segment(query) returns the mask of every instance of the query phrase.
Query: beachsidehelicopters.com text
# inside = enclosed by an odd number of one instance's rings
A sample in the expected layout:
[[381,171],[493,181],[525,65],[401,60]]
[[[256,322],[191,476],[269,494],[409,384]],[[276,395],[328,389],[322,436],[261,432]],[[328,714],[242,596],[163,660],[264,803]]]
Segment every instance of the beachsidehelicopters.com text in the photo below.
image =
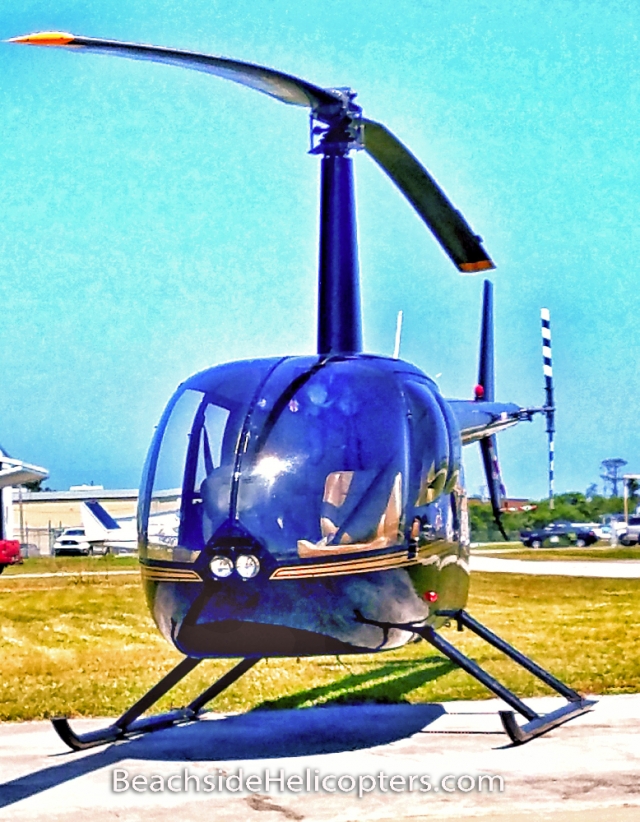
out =
[[233,774],[217,769],[209,773],[191,773],[185,768],[170,775],[133,773],[123,768],[115,768],[111,773],[112,777],[111,786],[115,793],[130,791],[141,793],[215,793],[298,793],[355,794],[360,798],[375,791],[386,793],[439,793],[503,792],[506,786],[502,776],[487,774],[448,774],[435,778],[428,774],[391,774],[381,771],[376,773],[355,775],[330,773],[324,774],[314,769],[305,769],[298,773],[286,773],[283,769],[248,772],[238,768]]

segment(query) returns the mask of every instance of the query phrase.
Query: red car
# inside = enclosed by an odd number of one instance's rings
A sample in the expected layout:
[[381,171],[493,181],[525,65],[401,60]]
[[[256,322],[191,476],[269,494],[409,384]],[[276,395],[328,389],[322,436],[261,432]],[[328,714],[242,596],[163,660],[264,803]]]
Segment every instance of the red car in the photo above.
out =
[[20,544],[18,540],[0,540],[0,573],[2,573],[7,565],[17,564],[22,562],[20,551]]

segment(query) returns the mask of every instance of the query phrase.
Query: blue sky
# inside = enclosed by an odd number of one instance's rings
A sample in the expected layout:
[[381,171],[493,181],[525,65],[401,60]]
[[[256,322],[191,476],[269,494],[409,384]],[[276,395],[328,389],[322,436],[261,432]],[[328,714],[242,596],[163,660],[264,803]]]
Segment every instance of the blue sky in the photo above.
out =
[[[49,468],[53,487],[92,481],[111,487],[136,487],[153,428],[172,391],[188,374],[230,359],[314,351],[319,160],[309,155],[306,112],[209,76],[162,65],[2,44],[0,48],[0,258],[1,442],[10,453]],[[19,11],[0,9],[0,38],[48,29],[204,51],[270,65],[323,86],[353,86],[368,117],[384,122],[424,163],[480,235],[495,262],[497,398],[530,406],[544,402],[538,309],[545,304],[551,310],[557,406],[557,490],[583,490],[598,477],[600,460],[620,456],[640,473],[639,405],[640,261],[640,162],[638,158],[640,6],[606,1],[428,2],[415,0],[290,3],[283,0],[132,0],[127,3],[23,0]],[[392,184],[365,155],[356,158],[365,345],[370,352],[392,354],[396,312],[405,311],[402,354],[438,379],[444,396],[470,397],[475,381],[482,277],[461,277]],[[511,495],[539,497],[546,492],[546,441],[542,419],[501,434],[498,445],[507,489]],[[469,491],[476,494],[482,482],[476,448],[465,448]]]

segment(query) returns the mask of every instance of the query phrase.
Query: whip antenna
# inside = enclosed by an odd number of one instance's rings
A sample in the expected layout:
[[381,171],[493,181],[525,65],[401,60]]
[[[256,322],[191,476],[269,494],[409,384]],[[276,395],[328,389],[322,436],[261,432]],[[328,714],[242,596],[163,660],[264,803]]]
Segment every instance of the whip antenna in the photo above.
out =
[[399,310],[397,315],[394,350],[393,358],[398,360],[400,351],[401,338],[403,319],[403,311]]

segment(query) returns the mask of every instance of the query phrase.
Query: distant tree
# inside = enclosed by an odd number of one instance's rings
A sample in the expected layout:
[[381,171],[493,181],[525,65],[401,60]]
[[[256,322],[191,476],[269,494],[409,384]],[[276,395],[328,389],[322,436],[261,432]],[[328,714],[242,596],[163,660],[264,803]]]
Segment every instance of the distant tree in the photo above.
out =
[[587,500],[591,501],[597,495],[598,491],[596,483],[591,483],[588,487],[585,492],[585,496]]
[[42,487],[43,479],[38,479],[40,480],[35,480],[24,483],[20,486],[29,491],[35,492],[46,491],[51,491],[52,489],[46,486]]
[[22,487],[30,491],[42,491],[42,485],[43,479],[38,479],[40,480],[35,480],[23,483]]
[[[510,539],[518,540],[519,531],[529,528],[539,528],[553,521],[562,520],[573,522],[599,522],[601,517],[606,514],[621,513],[623,509],[623,501],[621,497],[608,497],[595,495],[590,499],[577,491],[555,496],[555,508],[550,510],[548,497],[531,504],[534,510],[504,513],[502,520]],[[469,502],[469,513],[472,541],[501,541],[502,538],[494,522],[490,503]]]
[[607,491],[607,485],[610,489],[610,496],[614,497],[618,497],[618,487],[621,479],[620,471],[623,466],[627,465],[627,461],[620,458],[612,458],[602,461],[601,466],[602,472],[600,476],[604,480],[605,486],[605,495]]

